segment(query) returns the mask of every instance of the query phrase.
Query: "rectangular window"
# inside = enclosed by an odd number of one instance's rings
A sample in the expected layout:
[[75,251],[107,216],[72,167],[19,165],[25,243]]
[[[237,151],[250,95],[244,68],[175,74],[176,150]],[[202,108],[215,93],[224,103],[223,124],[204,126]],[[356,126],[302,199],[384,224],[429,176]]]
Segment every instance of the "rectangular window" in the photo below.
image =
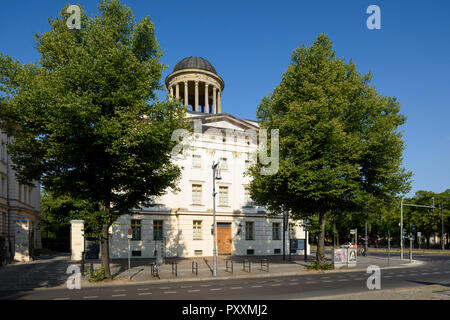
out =
[[254,240],[254,222],[246,222],[246,240]]
[[202,240],[202,227],[201,225],[202,221],[193,221],[193,240]]
[[220,158],[220,169],[222,170],[226,170],[228,169],[228,165],[227,158]]
[[228,206],[228,187],[226,186],[220,186],[219,189],[219,205],[222,206]]
[[280,234],[280,223],[273,223],[273,230],[272,228],[273,234],[273,240],[279,240],[281,239]]
[[295,224],[293,223],[289,223],[289,239],[294,239],[295,237]]
[[141,240],[141,220],[133,219],[131,220],[132,236],[132,240],[136,240],[135,241]]
[[201,156],[199,155],[193,155],[192,158],[192,166],[195,168],[200,168],[201,166]]
[[2,176],[1,179],[1,190],[0,195],[4,197],[6,197],[6,178]]
[[245,188],[244,197],[244,206],[248,207],[252,207],[253,205],[253,203],[250,197],[250,193],[249,188]]
[[193,204],[197,204],[197,205],[201,204],[202,186],[203,185],[193,184],[192,187],[192,200]]
[[7,236],[6,235],[7,224],[6,219],[6,213],[2,213],[2,231],[3,235]]
[[245,170],[248,170],[250,166],[250,160],[245,160]]
[[163,221],[161,220],[154,220],[153,223],[153,239],[156,240],[162,240],[163,238]]

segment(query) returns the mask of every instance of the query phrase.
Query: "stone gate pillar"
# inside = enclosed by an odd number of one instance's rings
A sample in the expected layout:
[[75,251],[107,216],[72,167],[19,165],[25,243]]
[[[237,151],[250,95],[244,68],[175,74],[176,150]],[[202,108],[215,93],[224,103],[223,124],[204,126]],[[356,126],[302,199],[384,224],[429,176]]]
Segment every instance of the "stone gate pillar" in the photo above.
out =
[[31,242],[30,244],[31,221],[28,219],[17,219],[15,229],[15,249],[14,260],[21,262],[28,262],[32,260],[30,249]]
[[82,220],[72,220],[71,223],[71,234],[70,238],[71,250],[71,260],[74,261],[80,261],[82,258],[82,253],[84,250],[84,235],[83,237],[84,221]]

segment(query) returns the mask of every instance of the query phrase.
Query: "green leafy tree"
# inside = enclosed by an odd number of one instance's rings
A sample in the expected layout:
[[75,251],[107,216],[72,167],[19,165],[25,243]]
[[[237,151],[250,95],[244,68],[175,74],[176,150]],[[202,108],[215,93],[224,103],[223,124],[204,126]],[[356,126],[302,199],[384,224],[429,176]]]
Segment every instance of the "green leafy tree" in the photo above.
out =
[[273,93],[263,99],[259,106],[257,115],[263,129],[279,129],[279,171],[273,175],[261,175],[262,163],[257,163],[248,172],[253,178],[250,184],[251,197],[259,204],[265,206],[272,212],[289,211],[294,218],[304,218],[308,216],[318,215],[320,229],[317,254],[318,265],[324,265],[324,240],[327,217],[335,216],[337,220],[342,212],[361,211],[366,208],[365,201],[373,202],[377,199],[390,200],[398,193],[408,190],[410,174],[400,168],[403,145],[398,128],[406,120],[399,112],[400,106],[394,98],[380,96],[371,84],[371,74],[362,76],[357,70],[355,64],[335,57],[331,42],[326,35],[321,34],[311,47],[300,46],[292,55],[292,63],[284,74],[280,85],[275,88]]
[[164,65],[160,62],[161,52],[155,37],[154,25],[147,16],[137,23],[130,9],[116,0],[99,2],[99,15],[89,18],[82,10],[81,29],[69,29],[66,24],[69,15],[64,7],[59,17],[49,20],[51,28],[49,32],[36,34],[37,48],[41,56],[40,63],[22,66],[5,56],[1,56],[2,108],[0,112],[1,128],[15,138],[8,147],[20,181],[39,179],[46,189],[57,197],[64,195],[98,204],[99,208],[90,215],[97,223],[102,239],[102,266],[110,278],[108,229],[119,216],[148,201],[151,195],[159,196],[168,188],[176,188],[177,180],[180,176],[180,170],[171,160],[171,151],[175,143],[170,137],[176,128],[185,128],[185,109],[179,103],[158,100],[156,94],[161,87],[160,80]]

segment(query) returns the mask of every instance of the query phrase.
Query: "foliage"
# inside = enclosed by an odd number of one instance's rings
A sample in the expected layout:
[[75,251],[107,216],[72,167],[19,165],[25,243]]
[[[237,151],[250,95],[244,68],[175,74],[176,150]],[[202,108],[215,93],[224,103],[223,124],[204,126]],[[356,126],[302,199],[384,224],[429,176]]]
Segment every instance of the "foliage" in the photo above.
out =
[[273,93],[264,98],[258,108],[258,118],[261,122],[261,128],[279,130],[280,142],[279,171],[273,175],[261,175],[262,163],[255,164],[248,172],[253,178],[250,184],[251,197],[260,205],[266,206],[271,212],[289,211],[293,218],[299,219],[318,214],[320,229],[317,256],[319,265],[324,263],[323,248],[326,218],[335,216],[337,220],[343,212],[358,212],[373,213],[376,209],[371,206],[381,201],[388,204],[393,202],[396,194],[409,190],[410,174],[400,167],[404,145],[398,127],[405,122],[405,117],[399,113],[400,107],[395,98],[380,96],[370,82],[373,77],[369,74],[361,76],[353,62],[348,63],[335,57],[331,41],[322,33],[310,48],[301,46],[293,52],[291,64]]
[[177,103],[166,100],[160,102],[156,96],[164,66],[160,61],[161,53],[155,37],[154,25],[147,16],[137,23],[131,11],[117,0],[104,1],[98,5],[100,14],[90,19],[83,10],[80,30],[66,28],[66,21],[70,15],[66,11],[67,6],[62,10],[60,16],[49,20],[51,28],[49,32],[36,34],[37,48],[41,56],[39,64],[21,65],[4,56],[0,57],[0,77],[3,93],[0,112],[0,128],[15,138],[8,147],[20,181],[25,183],[38,178],[47,190],[56,197],[65,196],[97,205],[98,209],[86,216],[96,222],[97,232],[102,235],[102,264],[109,277],[108,227],[121,215],[146,202],[154,195],[159,196],[169,188],[177,189],[177,181],[180,176],[180,169],[171,160],[171,151],[175,144],[170,138],[175,129],[186,127],[184,116],[185,108]]
[[308,266],[309,271],[310,270],[332,270],[334,269],[333,264],[329,263],[319,263],[319,261],[317,259],[312,263]]
[[89,275],[90,277],[89,281],[95,282],[99,282],[104,280],[109,277],[107,277],[105,270],[102,266],[101,268],[97,269],[98,270],[89,271]]

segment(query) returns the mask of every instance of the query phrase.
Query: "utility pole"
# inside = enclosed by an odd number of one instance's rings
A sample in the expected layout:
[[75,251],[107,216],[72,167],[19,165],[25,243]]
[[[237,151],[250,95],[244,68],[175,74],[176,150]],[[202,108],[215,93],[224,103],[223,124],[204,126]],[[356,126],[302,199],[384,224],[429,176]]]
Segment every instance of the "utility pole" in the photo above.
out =
[[403,260],[403,198],[401,198],[401,213],[400,230],[400,237],[401,255],[401,260]]
[[440,197],[439,200],[439,208],[441,215],[441,246],[443,251],[445,250],[444,233],[444,220],[442,206],[442,202]]
[[286,245],[285,243],[286,241],[285,242],[286,225],[287,213],[285,210],[283,213],[283,261],[285,261],[285,249]]
[[367,256],[368,248],[368,241],[367,226],[367,218],[366,216],[365,225],[365,241],[364,256]]

